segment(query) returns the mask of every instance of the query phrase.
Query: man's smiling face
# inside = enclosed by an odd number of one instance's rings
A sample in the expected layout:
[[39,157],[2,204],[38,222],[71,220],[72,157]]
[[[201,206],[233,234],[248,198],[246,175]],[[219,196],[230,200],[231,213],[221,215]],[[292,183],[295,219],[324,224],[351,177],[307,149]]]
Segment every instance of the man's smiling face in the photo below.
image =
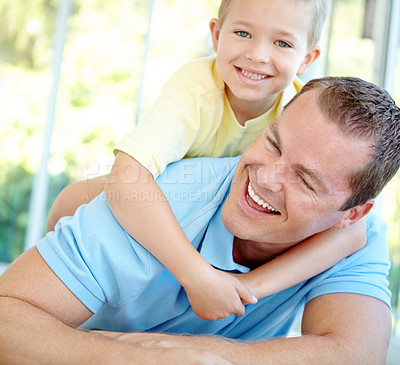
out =
[[227,229],[240,239],[261,243],[260,247],[281,247],[282,251],[318,232],[328,229],[347,217],[350,211],[338,211],[351,194],[349,178],[354,170],[368,162],[372,148],[364,142],[342,134],[336,124],[323,115],[317,106],[316,91],[312,90],[300,95],[281,115],[278,119],[267,127],[263,132],[245,151],[237,167],[229,196],[222,210],[222,219]]

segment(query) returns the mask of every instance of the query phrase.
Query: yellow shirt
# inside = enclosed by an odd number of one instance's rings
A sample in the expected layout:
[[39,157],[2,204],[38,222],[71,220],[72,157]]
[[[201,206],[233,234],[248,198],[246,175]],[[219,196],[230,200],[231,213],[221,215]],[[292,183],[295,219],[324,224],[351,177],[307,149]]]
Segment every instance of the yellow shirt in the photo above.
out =
[[117,144],[114,151],[122,151],[133,157],[150,171],[155,177],[162,173],[168,164],[186,157],[198,157],[202,156],[225,157],[240,155],[245,149],[261,132],[269,123],[277,118],[285,105],[302,87],[302,82],[296,78],[279,96],[274,106],[261,116],[247,121],[243,127],[238,123],[225,94],[225,85],[215,65],[215,56],[190,61],[182,66],[169,80],[164,86],[160,95],[152,109],[142,117],[138,125]]

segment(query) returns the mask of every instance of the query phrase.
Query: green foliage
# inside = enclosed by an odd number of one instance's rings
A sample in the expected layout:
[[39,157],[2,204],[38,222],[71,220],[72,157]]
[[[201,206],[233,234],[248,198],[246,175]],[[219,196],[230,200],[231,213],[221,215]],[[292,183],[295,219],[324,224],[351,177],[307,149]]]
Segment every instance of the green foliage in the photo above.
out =
[[91,88],[81,82],[78,81],[71,87],[70,92],[70,103],[73,107],[78,108],[82,108],[86,107],[90,104],[91,100]]
[[333,19],[332,36],[330,45],[329,56],[330,60],[327,72],[330,75],[356,76],[372,82],[372,78],[374,47],[374,42],[370,39],[363,39],[362,36],[365,1],[355,0],[335,0],[335,6],[333,9]]
[[0,205],[2,208],[0,211],[0,261],[9,261],[17,256],[22,250],[25,228],[27,223],[30,192],[33,179],[31,174],[25,170],[22,166],[11,166],[5,174],[5,176],[0,185]]
[[0,2],[0,17],[1,21],[0,30],[0,52],[3,60],[27,68],[33,69],[43,65],[43,61],[46,62],[41,51],[46,48],[51,44],[55,18],[56,14],[57,0],[14,0]]
[[[117,140],[133,127],[136,110],[136,95],[142,75],[142,63],[150,0],[72,0],[73,8],[68,24],[68,33],[63,62],[51,150],[52,154],[49,166],[51,176],[49,204],[53,201],[58,191],[69,182],[108,172],[113,160],[112,148]],[[0,1],[0,99],[2,103],[0,110],[0,260],[12,260],[22,251],[27,221],[31,187],[34,175],[40,163],[51,82],[55,25],[57,10],[61,0]],[[185,0],[157,1],[153,17],[152,32],[153,37],[146,82],[146,105],[152,104],[164,82],[182,62],[205,53],[204,48],[209,18],[215,15],[219,0],[189,3]],[[184,26],[186,31],[177,31]],[[200,39],[199,47],[196,37]]]
[[[0,184],[0,262],[9,262],[15,259],[23,250],[25,230],[28,222],[28,212],[33,179],[33,174],[25,169],[22,165],[9,165]],[[58,193],[69,181],[64,173],[57,176],[51,176],[50,189],[50,200],[53,201]]]
[[383,199],[383,211],[385,214],[385,218],[388,224],[388,235],[390,251],[390,256],[392,265],[390,271],[390,288],[393,294],[392,297],[392,307],[400,313],[400,234],[400,175],[396,175],[392,180],[388,186]]

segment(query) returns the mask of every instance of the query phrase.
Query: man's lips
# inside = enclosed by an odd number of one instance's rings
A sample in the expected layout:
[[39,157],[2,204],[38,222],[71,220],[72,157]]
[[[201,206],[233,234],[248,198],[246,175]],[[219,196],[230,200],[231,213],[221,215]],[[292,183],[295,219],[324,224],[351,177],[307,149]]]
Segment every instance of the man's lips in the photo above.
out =
[[265,211],[263,212],[273,214],[277,215],[280,215],[281,213],[269,204],[262,199],[255,193],[251,184],[249,181],[246,197],[249,204],[254,208],[255,208],[260,211]]

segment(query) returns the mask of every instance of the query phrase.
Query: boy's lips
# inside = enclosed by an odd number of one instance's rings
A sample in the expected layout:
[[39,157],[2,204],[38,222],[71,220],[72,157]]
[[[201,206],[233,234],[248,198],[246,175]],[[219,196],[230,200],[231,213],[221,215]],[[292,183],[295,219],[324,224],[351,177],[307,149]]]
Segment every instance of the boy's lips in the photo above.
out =
[[260,211],[271,214],[279,215],[282,214],[271,205],[267,202],[260,198],[254,191],[250,181],[249,180],[248,187],[246,197],[249,204],[254,208],[255,208]]
[[252,80],[262,80],[270,77],[270,75],[263,73],[256,72],[238,67],[237,68],[242,75]]

